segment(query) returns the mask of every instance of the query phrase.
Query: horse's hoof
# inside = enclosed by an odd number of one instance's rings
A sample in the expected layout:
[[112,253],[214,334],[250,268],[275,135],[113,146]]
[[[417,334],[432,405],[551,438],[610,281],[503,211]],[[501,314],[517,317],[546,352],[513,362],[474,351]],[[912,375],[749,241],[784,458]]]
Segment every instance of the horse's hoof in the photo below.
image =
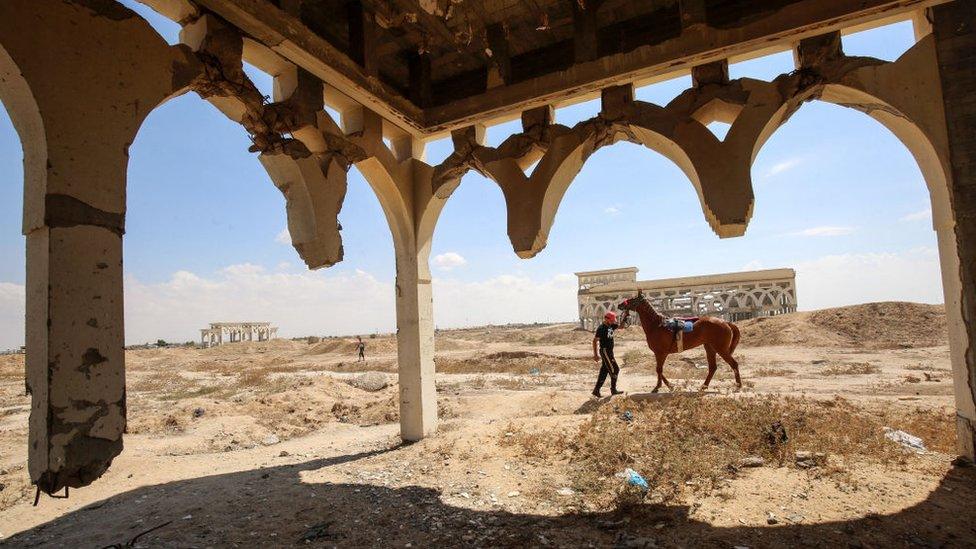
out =
[[651,393],[658,393],[660,389],[656,388],[652,390]]

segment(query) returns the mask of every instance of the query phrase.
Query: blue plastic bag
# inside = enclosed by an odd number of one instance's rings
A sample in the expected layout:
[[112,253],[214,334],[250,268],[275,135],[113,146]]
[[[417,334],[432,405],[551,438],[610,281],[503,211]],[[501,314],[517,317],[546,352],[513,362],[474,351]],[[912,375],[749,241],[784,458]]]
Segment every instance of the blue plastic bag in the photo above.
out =
[[629,485],[637,487],[644,491],[649,490],[649,486],[646,480],[638,473],[632,469],[628,468],[624,471],[627,481]]

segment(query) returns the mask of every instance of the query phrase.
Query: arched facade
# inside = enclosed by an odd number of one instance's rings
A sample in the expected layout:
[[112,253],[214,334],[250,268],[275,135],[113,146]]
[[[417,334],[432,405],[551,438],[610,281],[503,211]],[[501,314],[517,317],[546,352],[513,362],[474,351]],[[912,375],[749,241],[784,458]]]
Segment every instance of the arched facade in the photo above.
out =
[[[778,269],[644,281],[636,281],[636,268],[578,273],[579,281],[578,302],[581,329],[594,330],[609,310],[619,314],[618,304],[634,295],[641,290],[659,313],[666,317],[716,316],[730,321],[795,312],[797,307],[795,272],[791,269]],[[639,319],[633,318],[634,323],[639,323]]]
[[[348,82],[358,69],[338,57],[330,71],[300,55],[302,46],[273,33],[244,33],[245,17],[223,18],[199,11],[189,0],[145,0],[183,26],[180,46],[168,46],[135,14],[117,3],[74,0],[9,0],[0,5],[0,94],[25,145],[25,233],[27,237],[27,373],[32,395],[30,470],[32,480],[47,492],[88,483],[100,476],[119,452],[125,423],[121,245],[124,230],[126,149],[147,113],[170,96],[192,89],[246,129],[274,183],[285,196],[289,230],[296,250],[310,268],[328,267],[343,258],[338,220],[349,167],[355,164],[375,191],[390,226],[395,248],[401,431],[404,439],[417,440],[436,429],[432,301],[428,263],[431,238],[440,212],[466,172],[472,169],[498,183],[506,200],[509,239],[519,257],[532,257],[544,248],[561,199],[586,160],[598,149],[622,141],[643,144],[676,162],[696,189],[706,220],[719,237],[741,236],[753,214],[752,163],[763,142],[807,100],[821,99],[866,112],[894,132],[914,154],[929,186],[940,250],[954,372],[961,449],[972,456],[976,413],[976,352],[973,343],[976,289],[970,261],[976,252],[976,233],[959,220],[972,220],[976,205],[959,185],[973,185],[965,156],[973,151],[963,98],[973,90],[950,88],[953,102],[942,96],[947,69],[965,71],[973,39],[968,35],[934,35],[921,23],[918,43],[895,62],[844,56],[836,21],[818,37],[808,30],[794,47],[798,70],[769,81],[728,78],[727,61],[715,53],[691,69],[694,86],[663,107],[634,99],[633,80],[626,75],[601,80],[601,113],[570,128],[553,123],[552,106],[541,96],[521,112],[522,130],[496,147],[484,146],[484,128],[477,123],[453,125],[454,153],[436,167],[423,163],[423,141],[445,127],[417,128],[415,121],[428,114],[399,99],[381,102],[388,90],[366,77],[358,95]],[[706,308],[769,307],[788,299],[786,287],[711,295]],[[275,77],[275,95],[269,103],[242,72],[244,57]],[[936,23],[973,15],[972,6],[958,0],[935,9]],[[229,6],[234,14],[277,9],[271,2]],[[700,25],[687,32],[726,41],[734,35]],[[732,124],[721,142],[705,126],[715,119]],[[595,315],[608,308],[609,299],[587,305]],[[341,112],[341,127],[323,108],[326,103]],[[958,106],[962,114],[947,119],[946,109]]]

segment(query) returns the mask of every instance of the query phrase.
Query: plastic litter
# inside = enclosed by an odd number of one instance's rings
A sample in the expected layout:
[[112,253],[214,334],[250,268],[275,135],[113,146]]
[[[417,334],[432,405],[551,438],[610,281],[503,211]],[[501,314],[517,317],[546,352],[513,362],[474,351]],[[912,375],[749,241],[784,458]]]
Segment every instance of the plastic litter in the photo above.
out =
[[540,375],[541,372],[539,368],[532,368],[529,370],[529,374],[533,376],[537,376]]
[[631,411],[625,411],[625,412],[621,414],[620,418],[624,421],[629,423],[629,422],[633,421],[633,415]]
[[898,443],[907,449],[919,453],[925,453],[927,450],[922,439],[903,431],[893,429],[889,427],[884,427],[885,434],[885,438]]
[[627,468],[623,473],[626,480],[629,485],[637,487],[644,491],[649,490],[649,486],[646,480],[638,473],[631,468]]

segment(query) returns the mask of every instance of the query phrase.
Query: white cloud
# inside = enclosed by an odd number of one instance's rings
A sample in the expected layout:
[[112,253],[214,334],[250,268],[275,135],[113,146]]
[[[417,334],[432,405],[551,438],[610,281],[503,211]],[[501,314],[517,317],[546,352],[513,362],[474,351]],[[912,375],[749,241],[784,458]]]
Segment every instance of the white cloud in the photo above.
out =
[[850,235],[855,231],[856,227],[836,226],[818,226],[786,234],[790,236],[815,237],[832,237]]
[[461,267],[467,264],[466,258],[455,252],[447,252],[436,256],[435,256],[432,263],[435,268],[445,271],[449,271],[455,268]]
[[278,244],[290,245],[292,242],[289,230],[285,228],[276,235],[275,240]]
[[902,222],[911,222],[931,219],[932,213],[931,209],[927,208],[916,212],[910,213],[898,219]]
[[0,350],[16,348],[24,344],[25,300],[25,285],[4,282],[0,282]]
[[[394,282],[380,280],[365,271],[341,272],[296,270],[287,272],[271,271],[252,264],[230,265],[211,276],[202,276],[186,271],[177,271],[163,282],[147,283],[129,275],[125,281],[125,313],[126,341],[131,344],[163,339],[169,341],[197,340],[199,329],[214,321],[269,321],[280,327],[281,337],[386,332],[395,331]],[[541,280],[525,276],[503,275],[475,282],[438,278],[433,281],[436,326],[445,327],[543,321],[573,321],[576,315],[576,278],[569,274],[563,274]],[[0,349],[14,348],[23,344],[25,286],[0,282]]]
[[620,215],[621,211],[619,207],[615,205],[614,205],[606,207],[603,211],[606,214],[613,216]]
[[435,304],[435,321],[439,327],[469,326],[515,322],[572,321],[577,317],[576,293],[577,289],[577,278],[570,274],[561,274],[548,279],[539,281],[526,276],[502,275],[478,282],[463,282],[458,280],[436,278],[432,281]]
[[392,331],[395,323],[393,283],[378,280],[368,273],[357,271],[353,273],[303,270],[271,272],[259,265],[242,264],[225,267],[211,277],[204,277],[185,271],[177,271],[167,281],[149,284],[130,276],[125,281],[126,340],[129,344],[162,339],[176,341],[195,340],[199,335],[198,330],[215,321],[269,321],[280,327],[280,334],[285,337],[306,335],[345,334],[355,332]]
[[[196,340],[199,329],[214,321],[250,320],[269,321],[279,326],[283,337],[313,335],[391,332],[395,329],[394,284],[360,270],[354,272],[291,270],[269,270],[254,264],[231,265],[208,277],[187,271],[176,271],[164,282],[146,283],[130,276],[125,279],[126,342],[138,343],[160,339],[175,341]],[[938,303],[943,301],[938,253],[934,248],[921,248],[904,252],[829,255],[796,264],[799,306],[805,310],[883,300],[899,300]],[[438,277],[433,280],[435,322],[440,328],[518,322],[571,321],[576,317],[576,277],[567,273],[544,279],[508,274],[474,282]],[[0,349],[14,348],[23,344],[25,286],[0,282]]]
[[755,259],[748,262],[742,266],[742,271],[760,270],[765,268],[763,262]]
[[900,253],[874,253],[830,255],[797,264],[797,297],[800,309],[807,310],[869,302],[894,300],[933,303],[944,302],[938,253],[935,248],[920,248]]
[[763,174],[763,178],[771,178],[791,170],[800,165],[803,161],[802,157],[791,157],[793,158],[788,158],[774,164],[767,169]]

